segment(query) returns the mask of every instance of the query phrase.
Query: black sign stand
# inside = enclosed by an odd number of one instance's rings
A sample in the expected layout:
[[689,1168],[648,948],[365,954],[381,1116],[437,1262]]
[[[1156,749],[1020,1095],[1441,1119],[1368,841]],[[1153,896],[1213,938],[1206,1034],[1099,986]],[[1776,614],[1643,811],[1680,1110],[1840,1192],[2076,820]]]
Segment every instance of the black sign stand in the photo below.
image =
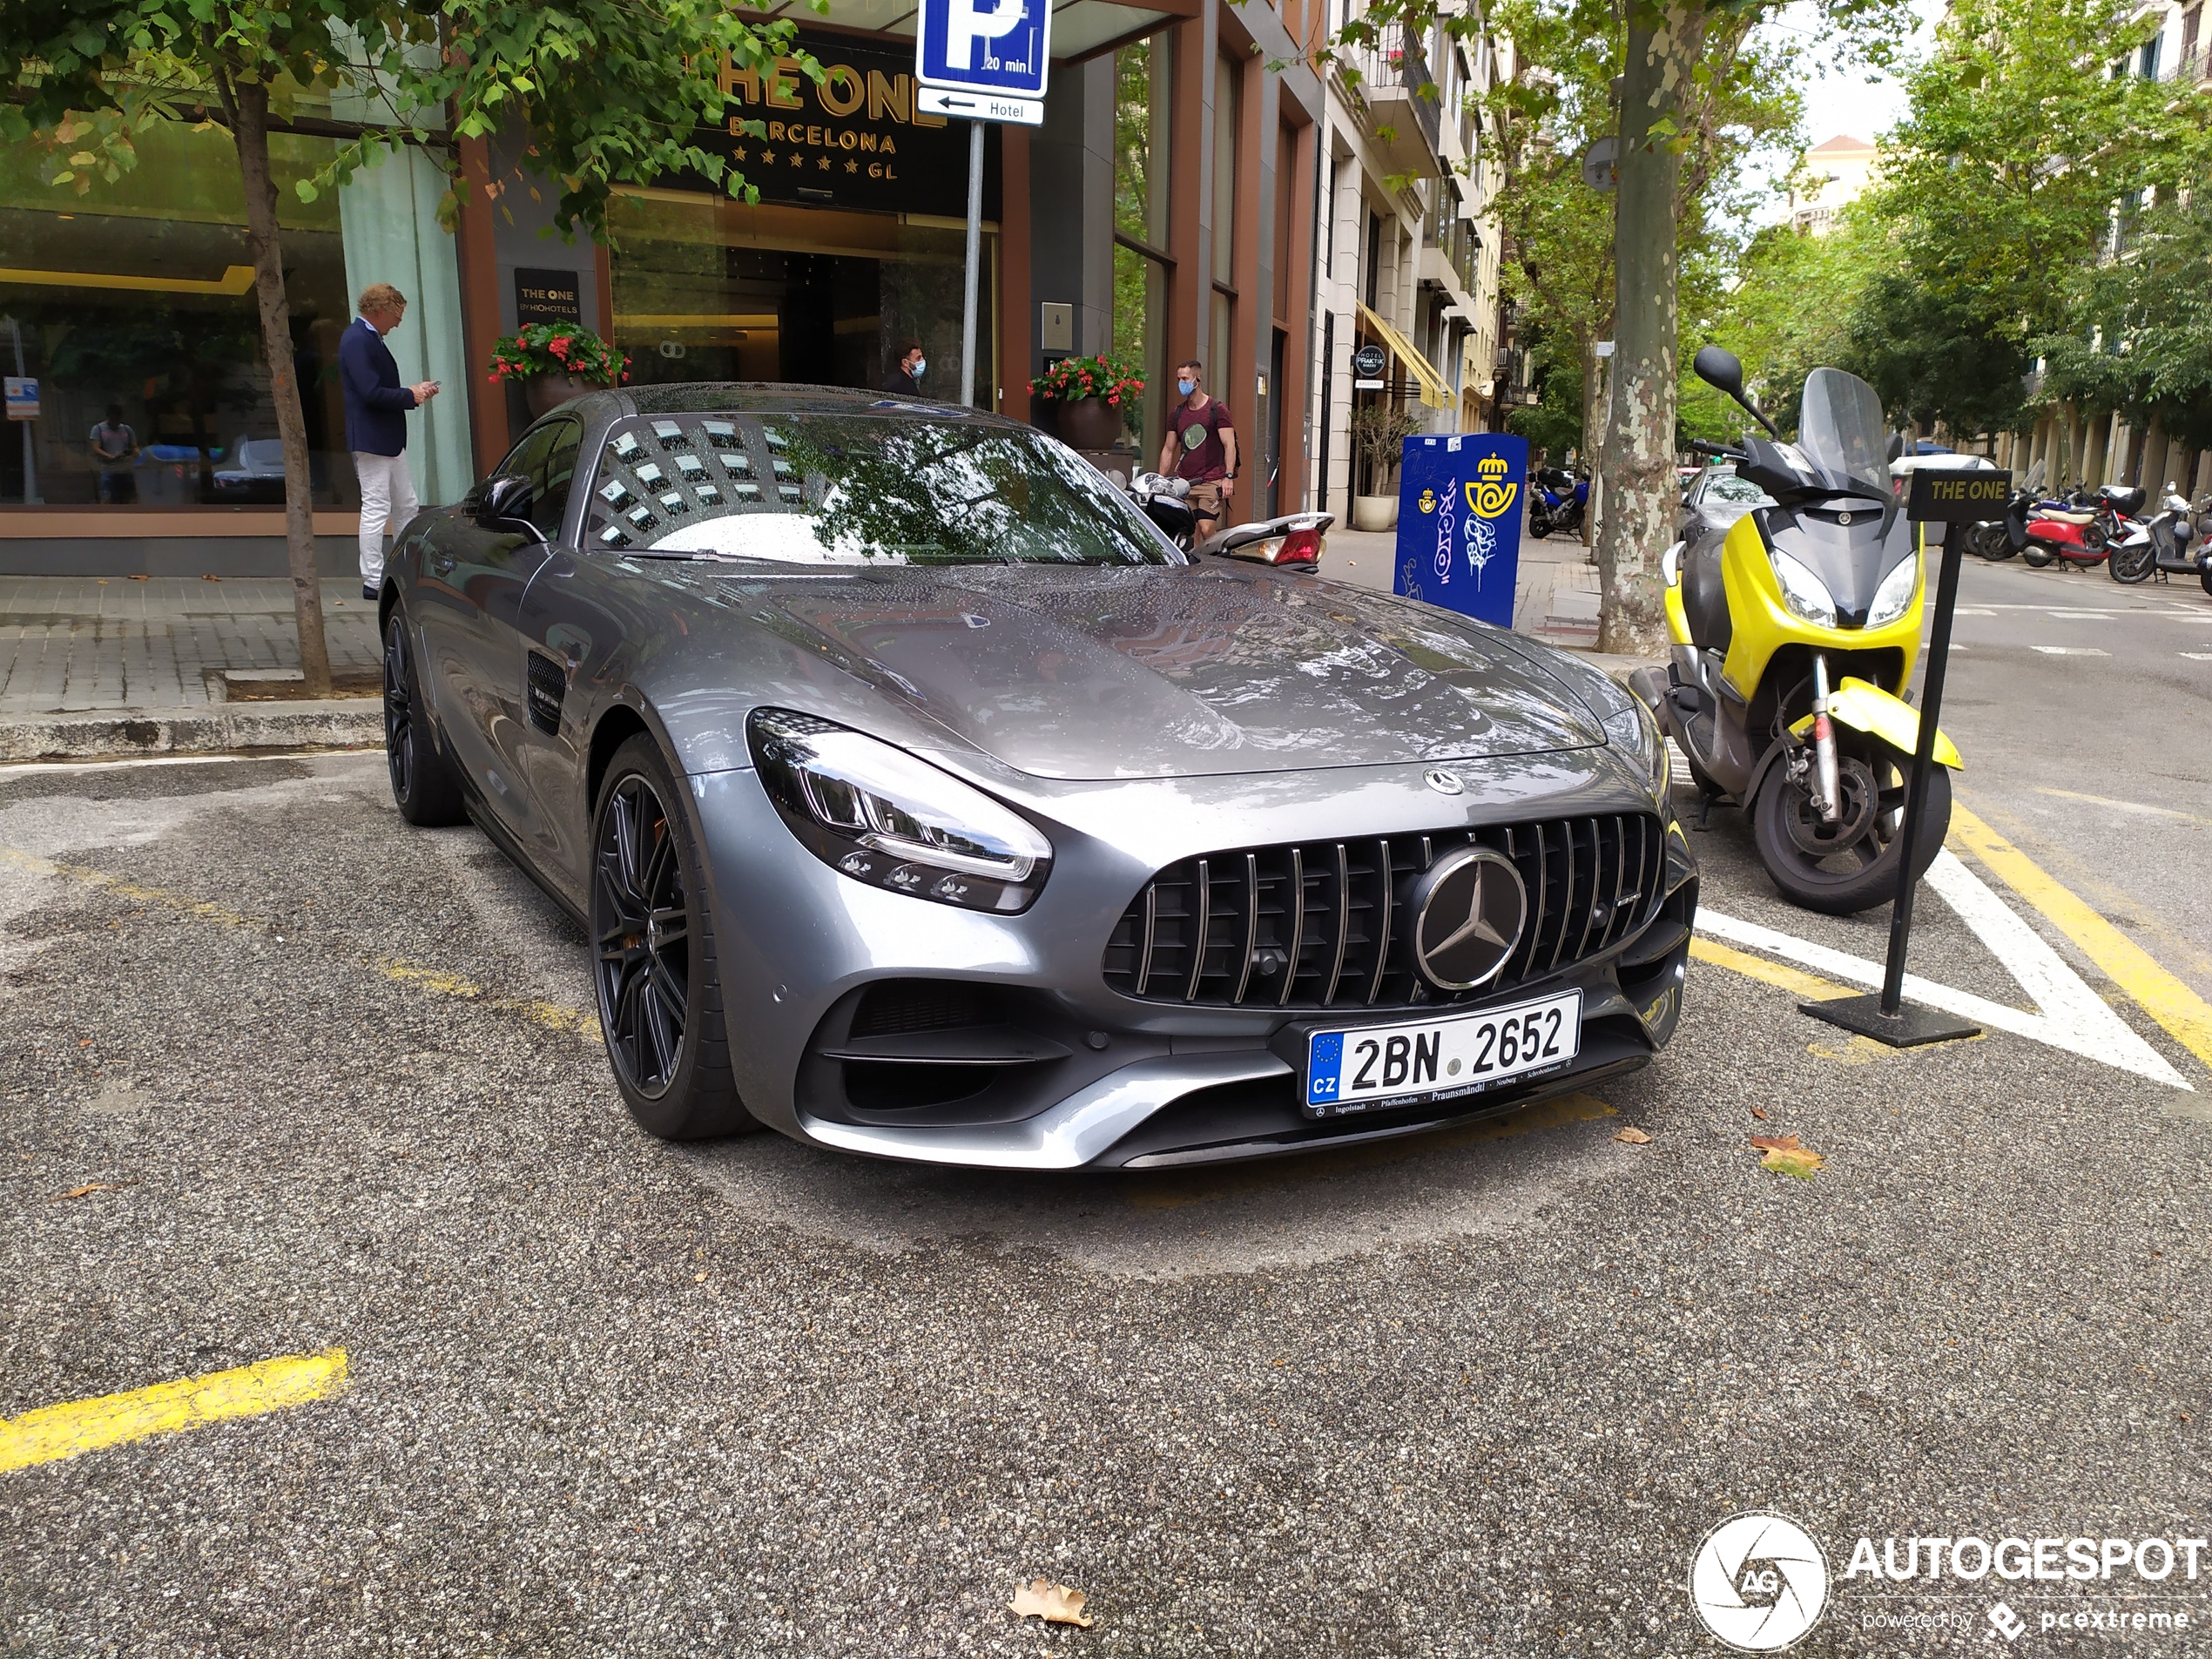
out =
[[1906,805],[1898,837],[1899,867],[1883,988],[1879,993],[1801,1004],[1801,1011],[1895,1048],[1911,1047],[1979,1035],[1981,1028],[1936,1009],[1901,1001],[1917,883],[1917,858],[1946,670],[1966,524],[2003,516],[2012,495],[2009,471],[1965,473],[1917,469],[1912,476],[1908,517],[1916,522],[1945,523],[1940,571]]

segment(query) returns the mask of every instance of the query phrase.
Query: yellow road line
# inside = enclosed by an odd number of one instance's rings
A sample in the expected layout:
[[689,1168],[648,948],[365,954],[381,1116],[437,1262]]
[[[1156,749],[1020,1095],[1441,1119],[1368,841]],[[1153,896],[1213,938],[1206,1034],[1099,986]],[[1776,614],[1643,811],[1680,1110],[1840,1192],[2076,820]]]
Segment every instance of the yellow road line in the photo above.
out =
[[2022,852],[1954,799],[1950,833],[2013,890],[2041,913],[2161,1025],[2202,1062],[2212,1067],[2212,1007],[2092,907],[2045,873]]
[[11,1420],[0,1420],[0,1473],[31,1467],[156,1435],[191,1430],[227,1419],[260,1415],[324,1398],[342,1389],[347,1379],[347,1356],[343,1349],[333,1348],[316,1354],[281,1357],[237,1368],[89,1399],[37,1408]]
[[1164,1173],[1132,1185],[1128,1196],[1133,1208],[1149,1211],[1174,1209],[1262,1190],[1288,1189],[1327,1178],[1480,1143],[1501,1140],[1616,1114],[1616,1109],[1594,1096],[1580,1092],[1539,1103],[1522,1110],[1445,1132],[1415,1135],[1306,1156],[1186,1173]]
[[1784,964],[1769,961],[1704,938],[1692,938],[1689,954],[1695,959],[1790,991],[1810,1001],[1830,1000],[1859,994],[1850,988]]

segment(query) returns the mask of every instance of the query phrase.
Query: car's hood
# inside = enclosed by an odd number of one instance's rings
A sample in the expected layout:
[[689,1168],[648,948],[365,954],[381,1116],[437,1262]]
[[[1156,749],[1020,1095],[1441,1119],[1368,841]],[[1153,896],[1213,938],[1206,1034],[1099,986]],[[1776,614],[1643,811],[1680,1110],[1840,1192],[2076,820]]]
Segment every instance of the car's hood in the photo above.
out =
[[1032,776],[1070,779],[1168,777],[1521,755],[1585,747],[1604,741],[1595,717],[1509,636],[1441,610],[1334,583],[1211,562],[1188,570],[964,567],[954,572],[873,571],[848,579],[751,582],[685,566],[685,574],[764,627],[845,669],[955,738]]

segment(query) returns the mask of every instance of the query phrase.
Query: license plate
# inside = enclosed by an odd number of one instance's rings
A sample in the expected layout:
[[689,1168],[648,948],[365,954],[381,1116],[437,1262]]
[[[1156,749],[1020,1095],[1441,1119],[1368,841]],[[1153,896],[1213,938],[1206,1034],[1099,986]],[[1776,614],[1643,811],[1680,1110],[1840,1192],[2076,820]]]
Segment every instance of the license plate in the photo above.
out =
[[1507,1082],[1559,1069],[1575,1059],[1579,1049],[1581,993],[1576,990],[1478,1013],[1314,1033],[1310,1036],[1305,1098],[1305,1116],[1318,1117],[1487,1091]]

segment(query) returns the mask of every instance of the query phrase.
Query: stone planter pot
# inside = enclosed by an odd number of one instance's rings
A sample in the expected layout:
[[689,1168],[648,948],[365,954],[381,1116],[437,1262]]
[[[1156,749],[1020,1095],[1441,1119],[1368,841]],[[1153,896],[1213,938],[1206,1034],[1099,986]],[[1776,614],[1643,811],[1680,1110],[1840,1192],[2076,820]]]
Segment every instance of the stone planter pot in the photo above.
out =
[[1352,528],[1361,531],[1380,532],[1393,530],[1397,525],[1399,503],[1398,496],[1393,494],[1386,496],[1357,495],[1353,499]]
[[1105,450],[1112,448],[1123,435],[1123,427],[1121,409],[1101,398],[1086,398],[1069,401],[1056,401],[1053,432],[1063,442],[1078,450]]
[[597,382],[584,381],[567,374],[541,374],[523,378],[523,387],[527,405],[533,419],[541,418],[570,400],[601,388]]

